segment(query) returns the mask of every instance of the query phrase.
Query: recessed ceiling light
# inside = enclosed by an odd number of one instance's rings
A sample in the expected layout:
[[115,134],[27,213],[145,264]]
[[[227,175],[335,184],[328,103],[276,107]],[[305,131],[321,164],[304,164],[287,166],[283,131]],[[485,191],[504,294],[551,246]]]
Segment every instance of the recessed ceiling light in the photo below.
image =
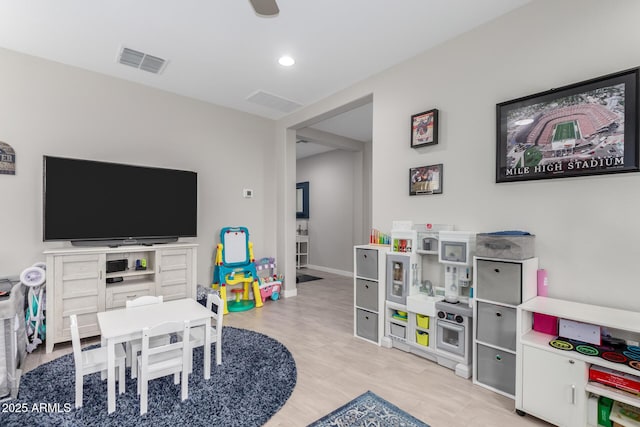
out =
[[288,56],[282,56],[278,61],[280,65],[288,67],[293,65],[295,64],[295,60],[292,57]]

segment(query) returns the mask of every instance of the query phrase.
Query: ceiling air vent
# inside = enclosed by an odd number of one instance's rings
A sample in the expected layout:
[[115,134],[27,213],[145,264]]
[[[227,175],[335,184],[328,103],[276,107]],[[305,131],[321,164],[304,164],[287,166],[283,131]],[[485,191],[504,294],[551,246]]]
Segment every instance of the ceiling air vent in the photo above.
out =
[[150,55],[127,48],[123,48],[119,55],[118,62],[122,64],[126,65],[156,74],[158,74],[163,71],[167,61],[161,58]]
[[294,101],[289,100],[285,98],[259,90],[246,97],[247,100],[256,104],[282,112],[289,113],[301,107],[302,105]]

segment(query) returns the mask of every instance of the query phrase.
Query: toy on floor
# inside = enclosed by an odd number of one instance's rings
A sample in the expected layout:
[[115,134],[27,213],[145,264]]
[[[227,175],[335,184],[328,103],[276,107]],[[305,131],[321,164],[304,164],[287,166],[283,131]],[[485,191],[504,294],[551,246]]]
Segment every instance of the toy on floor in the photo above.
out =
[[[254,262],[253,245],[249,240],[249,233],[247,227],[224,227],[220,233],[220,242],[217,247],[212,288],[220,287],[220,295],[223,301],[227,300],[227,286],[242,285],[242,297],[237,292],[236,299],[225,304],[223,313],[244,311],[263,306],[259,288],[259,279]],[[252,287],[254,299],[250,299],[250,286]]]
[[283,280],[283,276],[275,274],[274,270],[276,266],[275,259],[271,257],[265,257],[255,262],[256,268],[258,275],[260,271],[268,271],[268,275],[264,277],[260,277],[260,284],[259,286],[261,298],[264,303],[268,297],[275,301],[279,299]]
[[26,320],[25,327],[26,325],[27,344],[26,348],[29,353],[33,352],[37,347],[45,339],[46,335],[44,320],[45,295],[46,265],[43,263],[37,263],[21,272],[20,278],[21,282],[29,288],[28,295],[28,305],[25,316]]

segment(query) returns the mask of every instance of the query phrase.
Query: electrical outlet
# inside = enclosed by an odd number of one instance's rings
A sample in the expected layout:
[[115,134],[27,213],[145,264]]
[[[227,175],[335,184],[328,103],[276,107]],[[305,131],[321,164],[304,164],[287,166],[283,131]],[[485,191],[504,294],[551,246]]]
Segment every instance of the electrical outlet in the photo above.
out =
[[253,190],[251,189],[243,189],[243,197],[246,198],[252,198],[253,196]]

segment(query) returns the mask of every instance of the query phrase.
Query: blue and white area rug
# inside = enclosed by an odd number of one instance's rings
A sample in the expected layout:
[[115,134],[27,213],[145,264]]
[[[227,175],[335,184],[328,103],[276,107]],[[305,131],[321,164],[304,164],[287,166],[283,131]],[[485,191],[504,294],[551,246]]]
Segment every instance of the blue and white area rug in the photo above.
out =
[[308,426],[309,427],[429,427],[428,425],[407,413],[396,406],[383,399],[370,391],[367,392],[351,401]]
[[77,427],[94,426],[177,426],[181,427],[204,426],[262,426],[284,405],[295,387],[297,376],[296,364],[289,350],[279,342],[263,334],[239,328],[224,327],[222,335],[222,365],[215,365],[215,344],[212,345],[212,368],[210,380],[203,380],[203,347],[195,348],[193,370],[189,378],[188,399],[182,402],[180,398],[180,385],[173,385],[173,375],[149,381],[148,414],[140,416],[139,399],[136,392],[136,379],[130,379],[130,370],[127,369],[126,392],[121,395],[117,394],[117,407],[115,413],[107,414],[107,386],[98,373],[85,376],[83,407],[75,410],[75,371],[73,355],[69,354],[44,364],[22,376],[17,399],[3,402],[0,412],[0,427],[33,426],[43,427],[54,426]]

